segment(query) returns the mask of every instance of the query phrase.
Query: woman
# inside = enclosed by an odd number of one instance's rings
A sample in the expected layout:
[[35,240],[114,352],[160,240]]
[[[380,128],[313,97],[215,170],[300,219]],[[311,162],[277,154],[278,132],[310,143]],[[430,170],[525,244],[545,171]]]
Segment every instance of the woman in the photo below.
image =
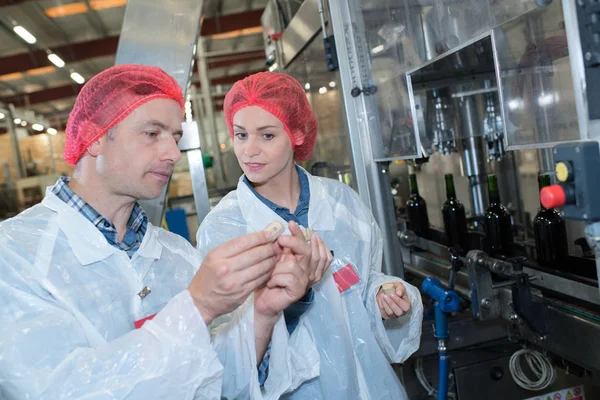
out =
[[[292,221],[315,232],[310,240],[313,256],[321,261],[307,307],[297,323],[296,329],[307,329],[316,344],[320,357],[320,374],[283,397],[293,399],[407,399],[406,393],[389,363],[404,361],[419,347],[423,306],[417,289],[398,278],[381,274],[382,242],[381,233],[372,215],[352,189],[337,181],[313,176],[294,163],[311,158],[317,135],[317,122],[301,85],[289,75],[266,72],[256,74],[236,83],[225,98],[224,111],[236,156],[244,173],[236,190],[228,194],[204,220],[196,236],[202,255],[223,242],[246,233],[262,230],[274,219],[286,224]],[[323,260],[330,248],[334,255],[331,268],[323,271]],[[382,285],[392,283],[394,287],[383,292]]]

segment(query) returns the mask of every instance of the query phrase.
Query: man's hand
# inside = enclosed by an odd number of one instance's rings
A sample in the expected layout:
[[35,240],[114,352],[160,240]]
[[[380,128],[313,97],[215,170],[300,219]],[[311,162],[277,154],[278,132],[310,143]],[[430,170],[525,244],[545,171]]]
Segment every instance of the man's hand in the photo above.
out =
[[381,287],[376,296],[376,300],[378,304],[383,319],[391,319],[400,317],[409,311],[411,307],[411,303],[406,293],[404,285],[400,282],[392,282],[394,286],[394,292],[391,294],[386,294]]
[[232,311],[242,304],[250,294],[265,284],[270,278],[276,263],[282,253],[278,243],[272,244],[270,235],[264,231],[243,236],[228,242],[210,251],[192,281],[188,289],[207,326],[215,318],[221,315]]

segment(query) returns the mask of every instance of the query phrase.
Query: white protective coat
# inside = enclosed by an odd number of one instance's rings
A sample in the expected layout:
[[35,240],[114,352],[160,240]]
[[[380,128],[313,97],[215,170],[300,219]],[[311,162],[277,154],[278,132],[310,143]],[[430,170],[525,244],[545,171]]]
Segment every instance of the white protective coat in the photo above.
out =
[[[329,271],[315,287],[315,302],[301,318],[297,329],[308,329],[316,344],[320,355],[320,376],[281,398],[310,400],[315,399],[407,399],[406,393],[389,363],[403,362],[419,348],[423,307],[418,289],[396,277],[381,274],[382,256],[382,239],[380,230],[370,212],[351,188],[336,181],[308,175],[310,188],[309,228],[318,233],[336,256]],[[237,190],[228,194],[204,220],[197,234],[198,245],[203,256],[214,247],[243,234],[263,230],[272,220],[278,220],[287,225],[277,214],[261,202],[240,178]],[[376,300],[376,294],[382,284],[396,281],[403,282],[412,304],[411,312],[399,319],[383,322]],[[351,263],[361,280],[341,294],[338,290],[332,274]]]
[[[318,374],[318,353],[307,333],[288,346],[288,334],[282,317],[275,326],[273,336],[274,363],[277,367],[279,382],[263,393],[258,384],[251,299],[232,314],[231,322],[222,326],[219,334],[213,339],[186,289],[201,263],[200,253],[181,237],[149,224],[141,246],[131,260],[125,252],[110,245],[94,225],[48,190],[42,204],[32,207],[18,216],[0,223],[0,399],[213,399],[228,398],[276,399],[281,394]],[[134,329],[134,321],[157,313],[156,317],[139,329]],[[152,292],[143,300],[137,295],[146,285]],[[308,348],[308,353],[298,353],[292,350],[304,346]]]

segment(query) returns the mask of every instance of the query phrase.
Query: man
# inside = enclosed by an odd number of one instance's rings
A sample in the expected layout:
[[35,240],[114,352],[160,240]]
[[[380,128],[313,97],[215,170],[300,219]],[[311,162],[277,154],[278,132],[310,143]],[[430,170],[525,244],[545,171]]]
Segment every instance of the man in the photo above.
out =
[[[65,141],[65,160],[76,167],[72,179],[62,178],[48,190],[43,202],[0,224],[0,399],[71,399],[84,398],[121,399],[217,399],[225,397],[275,398],[318,374],[318,355],[307,331],[289,337],[281,312],[306,294],[310,264],[310,247],[304,243],[300,230],[293,229],[294,236],[280,237],[274,244],[266,232],[248,234],[214,249],[204,258],[185,240],[150,224],[136,200],[158,198],[181,155],[176,144],[182,135],[183,96],[175,80],[158,68],[135,65],[119,65],[97,75],[84,86],[69,117]],[[270,362],[278,377],[261,390],[255,370],[271,342]],[[213,340],[207,328],[216,317],[232,312]],[[259,288],[261,302],[245,301]],[[303,348],[303,354],[297,354],[292,348]]]

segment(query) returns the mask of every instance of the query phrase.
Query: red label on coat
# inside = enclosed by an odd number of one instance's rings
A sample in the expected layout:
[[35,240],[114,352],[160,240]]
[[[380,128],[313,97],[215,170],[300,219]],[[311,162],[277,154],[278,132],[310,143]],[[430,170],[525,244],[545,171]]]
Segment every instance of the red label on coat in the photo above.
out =
[[336,272],[333,275],[335,281],[338,289],[340,293],[344,292],[352,286],[360,281],[360,279],[358,275],[355,271],[351,264],[347,264],[347,265]]
[[138,329],[142,327],[145,322],[153,319],[156,315],[155,313],[154,315],[152,315],[134,322],[134,325],[135,329]]

